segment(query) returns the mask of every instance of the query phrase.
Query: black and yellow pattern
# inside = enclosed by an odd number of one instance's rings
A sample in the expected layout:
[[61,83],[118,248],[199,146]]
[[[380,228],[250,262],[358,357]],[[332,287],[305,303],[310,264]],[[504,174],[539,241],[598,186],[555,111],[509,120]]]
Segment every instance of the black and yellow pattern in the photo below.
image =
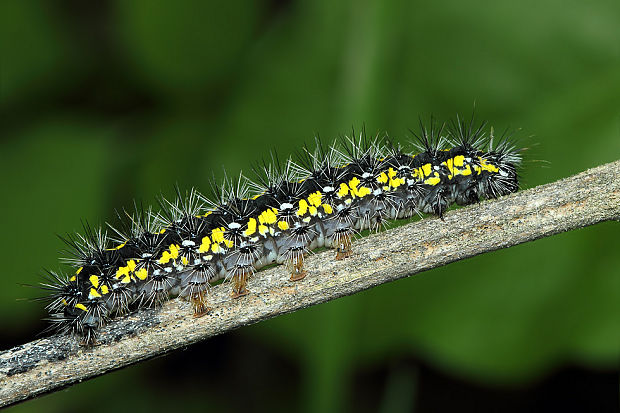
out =
[[[178,295],[192,301],[196,317],[208,312],[207,295],[211,282],[223,278],[232,282],[234,298],[248,294],[247,282],[257,269],[274,262],[286,264],[294,281],[304,278],[303,258],[309,250],[323,246],[337,249],[337,260],[351,255],[351,237],[360,230],[381,228],[387,219],[400,219],[423,213],[430,213],[441,217],[451,204],[465,205],[515,192],[518,188],[517,167],[521,159],[518,152],[506,139],[493,149],[492,139],[485,139],[483,129],[456,123],[456,127],[445,136],[440,132],[423,129],[419,141],[421,153],[410,154],[395,146],[383,144],[381,140],[349,139],[340,148],[336,146],[325,152],[320,145],[315,152],[307,152],[297,161],[289,161],[282,173],[274,173],[270,167],[256,194],[246,193],[239,185],[223,190],[218,202],[209,201],[193,190],[184,197],[179,192],[176,202],[164,201],[163,212],[132,216],[128,231],[118,231],[121,239],[112,247],[101,231],[87,230],[86,236],[78,236],[68,241],[75,251],[71,261],[78,269],[67,279],[53,272],[43,287],[53,292],[49,309],[61,332],[78,333],[90,344],[95,340],[97,329],[109,319],[137,307],[160,304],[171,296]],[[452,140],[449,149],[442,148],[442,142]]]

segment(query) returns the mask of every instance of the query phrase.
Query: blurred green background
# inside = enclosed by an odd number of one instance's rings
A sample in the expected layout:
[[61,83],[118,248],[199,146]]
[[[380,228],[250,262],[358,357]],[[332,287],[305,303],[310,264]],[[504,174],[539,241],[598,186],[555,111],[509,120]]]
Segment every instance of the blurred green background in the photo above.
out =
[[[0,165],[3,179],[0,296],[0,340],[3,349],[33,339],[45,325],[42,304],[19,300],[40,294],[18,283],[37,283],[43,267],[56,269],[63,243],[54,236],[80,230],[82,219],[94,224],[114,219],[115,209],[131,206],[134,199],[151,205],[160,193],[171,194],[175,183],[209,192],[208,179],[225,169],[234,176],[277,148],[279,155],[293,153],[317,134],[329,139],[365,125],[370,134],[385,131],[406,144],[421,115],[447,119],[458,113],[470,115],[475,103],[477,117],[489,120],[496,129],[522,128],[517,135],[527,148],[523,172],[524,188],[546,183],[620,158],[620,4],[617,0],[577,1],[322,1],[55,1],[6,1],[0,2],[1,94]],[[554,402],[550,395],[573,406],[572,395],[581,390],[605,407],[617,406],[620,341],[620,224],[607,223],[470,259],[340,300],[280,317],[14,407],[11,411],[169,411],[176,408],[194,411],[396,411],[485,410],[488,406],[511,412]]]

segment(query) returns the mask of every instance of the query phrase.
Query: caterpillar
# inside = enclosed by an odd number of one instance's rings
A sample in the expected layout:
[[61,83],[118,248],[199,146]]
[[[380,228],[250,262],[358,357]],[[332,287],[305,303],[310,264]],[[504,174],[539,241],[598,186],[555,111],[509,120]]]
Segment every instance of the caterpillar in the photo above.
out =
[[414,134],[415,153],[410,153],[387,137],[368,138],[365,133],[343,138],[326,147],[318,138],[314,149],[304,146],[295,158],[289,158],[281,167],[276,160],[254,168],[258,178],[253,182],[241,174],[237,180],[225,178],[223,183],[214,187],[215,197],[207,198],[194,188],[183,194],[177,187],[175,200],[159,199],[160,211],[134,206],[134,211],[119,213],[120,223],[105,230],[84,225],[84,233],[67,236],[68,254],[63,260],[73,268],[69,273],[47,271],[40,286],[48,292],[49,331],[79,336],[82,345],[91,346],[97,343],[97,330],[114,318],[145,307],[157,307],[173,296],[190,301],[195,318],[209,313],[208,294],[213,283],[221,279],[230,283],[232,300],[250,294],[247,284],[260,268],[274,263],[286,265],[291,282],[299,282],[307,276],[303,258],[311,251],[321,247],[336,249],[335,260],[345,259],[353,254],[352,238],[362,230],[377,231],[395,219],[406,219],[414,215],[431,214],[440,218],[451,205],[466,205],[516,192],[520,186],[517,171],[521,161],[520,151],[507,133],[496,139],[485,123],[465,122],[458,117],[446,127],[420,123],[420,131]]

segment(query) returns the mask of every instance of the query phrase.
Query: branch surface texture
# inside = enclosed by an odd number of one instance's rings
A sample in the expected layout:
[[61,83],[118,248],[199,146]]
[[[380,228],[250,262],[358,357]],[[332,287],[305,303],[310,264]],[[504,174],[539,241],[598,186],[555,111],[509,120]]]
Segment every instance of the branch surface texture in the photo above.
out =
[[353,257],[342,261],[334,261],[334,251],[324,251],[307,258],[308,275],[302,282],[290,282],[283,266],[278,266],[258,273],[249,282],[250,295],[234,301],[230,297],[230,287],[226,284],[213,287],[210,298],[213,310],[204,317],[194,318],[189,303],[176,299],[169,301],[159,310],[143,310],[112,322],[101,330],[100,345],[90,349],[80,347],[76,338],[65,336],[57,336],[36,340],[0,353],[0,408],[21,401],[160,355],[236,328],[358,292],[388,282],[483,253],[515,245],[609,220],[620,220],[620,160],[553,183],[544,185],[501,198],[446,213],[444,222],[433,217],[356,240]]

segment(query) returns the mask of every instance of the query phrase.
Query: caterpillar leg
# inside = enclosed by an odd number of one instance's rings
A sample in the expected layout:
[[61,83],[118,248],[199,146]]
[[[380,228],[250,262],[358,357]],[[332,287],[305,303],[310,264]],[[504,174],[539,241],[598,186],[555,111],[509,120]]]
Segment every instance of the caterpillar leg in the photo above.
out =
[[97,345],[98,343],[96,330],[88,328],[83,331],[83,335],[79,343],[80,346],[83,347],[91,348]]
[[214,276],[214,271],[210,264],[201,264],[192,269],[183,273],[182,274],[180,284],[181,291],[180,296],[190,302],[193,308],[193,316],[196,318],[201,317],[208,313],[211,309],[208,304],[209,280]]
[[232,280],[233,288],[231,294],[232,298],[238,298],[249,294],[249,290],[247,288],[247,284],[248,280],[251,275],[251,272],[245,271],[240,271],[242,272],[237,272],[233,275]]
[[194,317],[197,318],[201,317],[207,314],[211,309],[208,305],[207,296],[207,291],[200,291],[195,293],[191,294],[190,299],[190,303],[191,301],[194,311]]
[[307,274],[305,270],[303,269],[304,259],[303,253],[297,256],[290,261],[289,267],[291,270],[291,274],[290,281],[297,281],[301,280],[305,278]]
[[352,254],[352,233],[346,233],[344,234],[337,234],[336,241],[336,248],[337,252],[336,256],[336,260],[341,260],[351,256]]

